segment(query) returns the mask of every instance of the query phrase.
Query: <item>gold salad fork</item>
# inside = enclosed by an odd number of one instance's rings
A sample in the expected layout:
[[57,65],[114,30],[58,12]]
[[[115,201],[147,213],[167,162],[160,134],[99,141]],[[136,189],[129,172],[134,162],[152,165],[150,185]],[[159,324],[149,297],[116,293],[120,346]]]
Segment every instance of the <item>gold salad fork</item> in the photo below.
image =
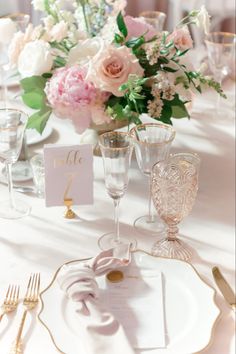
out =
[[27,313],[27,312],[32,310],[37,306],[39,297],[40,281],[40,275],[39,273],[35,273],[30,276],[28,284],[26,293],[23,302],[23,306],[24,304],[25,308],[21,321],[16,338],[14,342],[12,347],[11,354],[22,354],[23,352],[23,347],[21,338],[25,321]]
[[19,286],[15,285],[9,285],[9,286],[6,293],[4,301],[1,307],[2,308],[2,312],[0,315],[0,322],[5,314],[15,311],[19,302]]

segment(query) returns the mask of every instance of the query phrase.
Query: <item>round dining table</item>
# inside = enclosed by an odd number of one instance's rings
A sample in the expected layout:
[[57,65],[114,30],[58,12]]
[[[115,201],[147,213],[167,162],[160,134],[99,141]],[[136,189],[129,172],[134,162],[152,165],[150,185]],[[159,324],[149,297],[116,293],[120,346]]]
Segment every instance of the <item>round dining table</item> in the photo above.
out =
[[[228,100],[221,99],[221,112],[216,111],[217,94],[208,90],[201,95],[197,94],[193,99],[190,119],[173,119],[173,126],[177,133],[172,145],[171,153],[186,152],[194,152],[200,156],[201,162],[199,177],[199,189],[195,204],[190,214],[180,224],[181,239],[192,249],[193,255],[190,262],[204,281],[215,290],[215,301],[220,313],[212,328],[208,345],[199,352],[206,354],[235,354],[235,314],[220,292],[212,275],[212,268],[217,265],[235,292],[235,143],[235,82],[230,79],[223,83]],[[104,183],[103,162],[101,156],[94,156],[93,166],[94,174],[94,201],[92,205],[72,206],[78,217],[70,220],[64,217],[65,206],[46,207],[44,198],[40,198],[33,194],[22,194],[15,192],[16,196],[32,207],[28,216],[16,220],[0,219],[0,302],[3,302],[8,284],[20,284],[20,298],[23,299],[30,274],[40,272],[41,278],[40,288],[42,292],[51,281],[57,269],[66,262],[73,260],[92,257],[99,253],[98,240],[101,235],[114,229],[112,200],[107,194]],[[135,238],[139,249],[150,252],[152,245],[159,237],[138,232],[133,225],[135,219],[146,213],[148,206],[148,182],[139,169],[133,153],[129,174],[129,184],[125,195],[120,202],[120,224],[121,232]],[[41,307],[40,302],[36,310],[27,315],[24,333],[24,354],[57,354],[58,352],[48,332],[37,317]],[[81,138],[75,131],[70,121],[52,116],[48,124],[52,128],[50,134],[42,140],[28,146],[29,158],[37,153],[41,153],[45,144],[65,145],[79,144]],[[9,354],[12,343],[16,336],[23,310],[21,303],[16,312],[4,317],[0,323],[0,354]],[[9,89],[10,100],[8,105],[27,110],[15,95],[16,89]],[[0,200],[8,199],[8,190],[2,173],[0,183]],[[24,181],[21,185],[32,185],[32,181]],[[55,328],[57,325],[57,318],[55,318]],[[0,164],[1,171],[4,165]],[[174,354],[184,354],[179,352]]]

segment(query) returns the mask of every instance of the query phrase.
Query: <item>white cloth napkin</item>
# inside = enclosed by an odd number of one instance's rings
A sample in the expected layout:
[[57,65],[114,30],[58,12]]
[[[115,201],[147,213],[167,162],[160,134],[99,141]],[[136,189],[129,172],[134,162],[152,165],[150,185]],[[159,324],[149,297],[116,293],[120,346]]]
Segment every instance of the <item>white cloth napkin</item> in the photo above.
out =
[[127,266],[130,262],[130,246],[122,245],[116,248],[101,252],[98,256],[85,263],[80,263],[65,265],[62,267],[58,275],[58,281],[61,288],[76,305],[76,311],[82,327],[84,331],[83,336],[87,354],[135,354],[128,340],[122,327],[112,314],[102,308],[99,299],[99,292],[98,285],[95,279],[96,276],[105,274],[110,270],[123,266]]

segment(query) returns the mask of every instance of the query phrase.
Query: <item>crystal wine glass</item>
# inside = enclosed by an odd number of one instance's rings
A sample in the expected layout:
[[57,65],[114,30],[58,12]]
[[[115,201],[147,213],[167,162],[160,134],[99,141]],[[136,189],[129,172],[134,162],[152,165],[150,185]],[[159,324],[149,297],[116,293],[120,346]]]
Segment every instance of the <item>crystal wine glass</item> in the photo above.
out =
[[25,127],[26,127],[27,119],[28,118],[26,114],[17,109],[11,109],[5,108],[0,110],[0,161],[5,163],[7,174],[9,190],[9,197],[10,197],[8,201],[0,202],[0,217],[11,219],[15,219],[20,218],[30,213],[30,208],[27,204],[22,201],[15,199],[13,193],[12,174],[11,172],[12,168],[12,164],[16,162],[19,156],[21,150]]
[[[212,32],[207,35],[205,41],[207,49],[208,60],[209,62],[209,66],[213,74],[215,79],[221,84],[222,84],[223,79],[235,71],[235,60],[236,38],[236,34],[232,33],[224,32]],[[221,99],[220,95],[218,95],[216,105],[216,110],[218,113],[222,110]]]
[[188,248],[178,237],[178,229],[177,225],[181,222],[181,220],[189,214],[194,204],[198,188],[198,175],[200,162],[200,158],[196,154],[186,153],[181,153],[170,156],[169,160],[159,162],[153,166],[152,173],[152,196],[155,207],[162,220],[166,223],[168,228],[166,238],[158,241],[152,246],[152,254],[156,256],[162,256],[170,258],[175,258],[183,260],[189,260],[191,257],[191,252]]
[[140,17],[143,17],[146,23],[151,25],[159,32],[161,32],[163,29],[166,18],[166,14],[162,12],[156,11],[144,11],[139,14]]
[[147,232],[154,235],[163,231],[164,230],[164,226],[160,219],[158,219],[156,213],[154,216],[152,210],[151,187],[151,173],[153,165],[159,161],[166,159],[169,155],[171,144],[175,136],[175,130],[169,125],[158,123],[149,123],[136,126],[131,129],[130,133],[134,146],[137,160],[139,168],[144,175],[144,176],[148,177],[149,185],[148,214],[137,218],[134,222],[135,228],[142,233]]
[[[98,243],[101,249],[108,249],[116,246],[122,243],[130,243],[129,240],[120,239],[119,222],[119,206],[120,200],[125,194],[128,184],[128,169],[129,169],[132,152],[132,144],[128,134],[121,132],[113,132],[115,131],[105,133],[99,136],[99,145],[101,150],[103,161],[105,180],[105,185],[109,196],[113,199],[115,212],[115,232],[106,234],[100,237]],[[135,246],[135,241],[132,241],[132,245]]]

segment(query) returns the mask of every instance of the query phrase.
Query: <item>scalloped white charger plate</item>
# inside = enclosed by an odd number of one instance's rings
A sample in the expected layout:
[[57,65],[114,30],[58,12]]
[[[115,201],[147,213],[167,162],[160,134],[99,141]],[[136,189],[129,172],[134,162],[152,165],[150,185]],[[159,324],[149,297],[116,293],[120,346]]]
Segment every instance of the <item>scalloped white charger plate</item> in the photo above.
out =
[[[183,261],[152,256],[142,251],[135,251],[132,255],[132,264],[134,264],[139,268],[160,270],[163,276],[164,306],[167,347],[155,349],[136,350],[137,353],[156,354],[191,354],[199,352],[208,346],[211,340],[214,325],[220,313],[215,301],[215,290],[205,283],[192,265]],[[61,290],[57,282],[57,276],[61,267],[56,272],[50,284],[41,294],[42,307],[39,314],[39,319],[48,331],[54,344],[60,353],[69,354],[86,353],[83,345],[77,317],[73,307],[73,303],[67,299],[65,295]],[[81,262],[82,260],[67,262],[70,263]],[[99,276],[97,279],[99,285]]]

